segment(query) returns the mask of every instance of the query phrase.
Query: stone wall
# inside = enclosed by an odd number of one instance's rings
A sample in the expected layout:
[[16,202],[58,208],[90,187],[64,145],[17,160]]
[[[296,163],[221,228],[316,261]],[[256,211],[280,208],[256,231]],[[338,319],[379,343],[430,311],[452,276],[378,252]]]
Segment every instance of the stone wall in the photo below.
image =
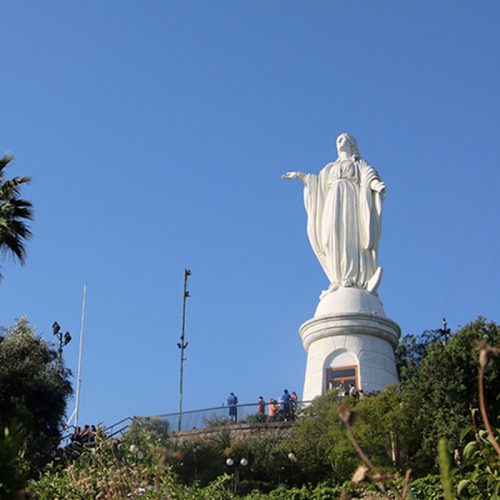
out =
[[252,423],[230,424],[211,427],[200,429],[194,429],[189,431],[172,433],[170,435],[170,440],[178,445],[191,441],[203,441],[211,438],[222,432],[228,431],[231,440],[238,439],[246,439],[250,437],[256,437],[264,435],[273,436],[278,436],[287,439],[291,434],[294,426],[296,422],[273,422],[269,423]]

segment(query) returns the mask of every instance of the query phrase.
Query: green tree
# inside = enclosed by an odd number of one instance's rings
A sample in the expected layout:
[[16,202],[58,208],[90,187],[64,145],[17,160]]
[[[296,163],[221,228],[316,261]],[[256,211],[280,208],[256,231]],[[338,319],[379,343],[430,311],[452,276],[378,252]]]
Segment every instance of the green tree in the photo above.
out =
[[123,434],[121,440],[124,445],[129,447],[134,446],[144,454],[151,454],[158,448],[167,446],[168,440],[169,427],[168,422],[159,417],[134,417],[132,421]]
[[[22,185],[31,181],[30,177],[16,177],[6,180],[4,170],[13,158],[11,155],[5,155],[0,161],[0,253],[12,256],[18,260],[23,265],[26,257],[25,241],[31,237],[31,232],[26,221],[32,220],[33,214],[32,203],[20,197]],[[0,267],[0,280],[2,276]]]
[[409,461],[413,450],[418,449],[418,437],[413,434],[412,427],[411,414],[404,405],[401,393],[397,387],[390,386],[375,396],[370,396],[355,404],[351,398],[338,398],[334,391],[315,399],[298,425],[297,434],[293,443],[293,450],[298,459],[297,469],[303,482],[316,484],[323,481],[339,484],[350,479],[360,462],[360,458],[354,448],[339,417],[341,406],[347,406],[355,409],[352,431],[354,437],[365,453],[376,466],[384,469],[404,471],[411,465]]
[[184,500],[228,500],[237,498],[227,491],[229,476],[222,476],[204,489],[193,486],[185,486],[179,482],[165,456],[166,450],[160,448],[147,460],[137,454],[135,450],[112,441],[98,441],[95,448],[85,450],[77,461],[64,467],[48,467],[40,479],[31,481],[29,485],[30,490],[42,500],[63,499],[116,499],[139,498],[145,500],[169,499]]
[[[474,345],[479,341],[500,346],[500,327],[492,322],[488,323],[481,317],[455,332],[446,342],[440,338],[435,338],[425,345],[422,352],[422,346],[418,346],[419,358],[416,362],[412,359],[410,369],[403,368],[401,382],[404,406],[412,423],[412,433],[419,441],[418,449],[414,449],[410,458],[413,470],[418,474],[432,470],[436,471],[436,448],[439,438],[445,438],[453,449],[459,448],[461,431],[470,424],[470,408],[478,408],[478,350]],[[485,378],[485,394],[491,421],[494,423],[500,413],[500,401],[497,397],[500,392],[500,360],[498,356],[491,358]]]
[[19,498],[18,492],[23,488],[26,482],[26,471],[21,458],[21,450],[23,439],[22,433],[17,432],[16,424],[8,428],[4,428],[0,433],[0,498],[4,499],[11,498]]
[[22,454],[32,472],[49,460],[53,451],[57,448],[61,435],[61,431],[67,400],[73,391],[68,378],[70,372],[60,365],[56,351],[42,339],[36,336],[34,328],[26,318],[20,318],[13,326],[9,327],[5,336],[0,338],[0,430],[16,424],[24,437],[21,449]]
[[303,482],[310,482],[314,484],[324,481],[342,482],[353,472],[357,464],[356,453],[348,441],[339,419],[339,407],[344,400],[339,398],[336,391],[329,391],[324,395],[315,399],[298,422],[296,435],[293,439],[293,447],[292,451],[298,458],[296,470],[297,476]]

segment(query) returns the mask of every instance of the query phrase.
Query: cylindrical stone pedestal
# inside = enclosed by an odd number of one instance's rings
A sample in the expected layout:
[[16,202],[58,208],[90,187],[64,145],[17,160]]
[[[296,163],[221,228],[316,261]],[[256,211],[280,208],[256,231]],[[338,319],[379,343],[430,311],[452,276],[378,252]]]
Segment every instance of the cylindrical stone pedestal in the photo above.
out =
[[347,389],[349,385],[353,385],[367,393],[381,390],[388,385],[398,381],[394,353],[400,334],[400,328],[396,323],[385,316],[382,305],[377,296],[362,289],[354,288],[342,288],[324,295],[321,300],[314,317],[302,324],[299,331],[304,347],[307,352],[307,362],[303,396],[304,401],[311,400],[337,385],[341,381]]

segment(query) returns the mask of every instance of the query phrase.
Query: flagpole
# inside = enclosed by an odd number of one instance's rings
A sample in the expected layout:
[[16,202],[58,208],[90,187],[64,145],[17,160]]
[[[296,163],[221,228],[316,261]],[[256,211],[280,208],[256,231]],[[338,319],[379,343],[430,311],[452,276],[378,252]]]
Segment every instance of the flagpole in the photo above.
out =
[[85,322],[86,302],[87,286],[87,282],[84,283],[83,292],[82,314],[81,321],[80,339],[79,352],[79,356],[78,365],[77,380],[76,401],[76,405],[74,413],[75,417],[75,427],[79,426],[78,425],[79,409],[80,400],[81,384],[81,371],[82,367],[83,347],[84,332]]

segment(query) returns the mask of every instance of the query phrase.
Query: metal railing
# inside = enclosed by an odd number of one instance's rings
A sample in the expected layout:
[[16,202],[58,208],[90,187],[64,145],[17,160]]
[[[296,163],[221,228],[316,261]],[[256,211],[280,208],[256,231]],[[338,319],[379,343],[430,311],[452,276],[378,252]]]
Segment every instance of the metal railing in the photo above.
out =
[[[189,411],[170,413],[149,417],[126,417],[104,428],[100,428],[100,433],[107,438],[111,438],[125,431],[134,420],[142,421],[152,419],[160,419],[165,422],[168,432],[174,433],[179,431],[183,432],[198,429],[214,428],[237,423],[264,423],[286,421],[292,421],[299,418],[303,408],[310,404],[310,401],[297,401],[286,404],[276,402],[274,416],[269,415],[271,403],[265,403],[265,414],[259,413],[256,403],[248,404],[228,405]],[[68,433],[61,438],[60,445],[63,447],[71,442],[72,433]]]
[[[105,427],[99,427],[98,431],[99,435],[103,436],[107,439],[113,437],[127,429],[135,417],[127,417],[116,422],[109,426]],[[76,426],[71,425],[65,428],[66,431],[71,430],[71,432],[64,434],[61,438],[59,442],[59,446],[64,447],[71,443],[71,439]]]
[[135,417],[126,417],[103,429],[104,435],[108,438],[113,437],[127,429]]
[[260,423],[296,420],[300,415],[302,409],[310,403],[309,401],[296,401],[287,404],[281,403],[276,404],[277,407],[274,416],[269,416],[269,409],[270,403],[266,403],[266,410],[265,414],[258,414],[256,403],[250,404],[225,405],[197,410],[185,411],[181,413],[177,412],[159,415],[154,418],[159,418],[163,420],[167,423],[169,432],[184,431],[213,427],[217,427],[234,423]]

